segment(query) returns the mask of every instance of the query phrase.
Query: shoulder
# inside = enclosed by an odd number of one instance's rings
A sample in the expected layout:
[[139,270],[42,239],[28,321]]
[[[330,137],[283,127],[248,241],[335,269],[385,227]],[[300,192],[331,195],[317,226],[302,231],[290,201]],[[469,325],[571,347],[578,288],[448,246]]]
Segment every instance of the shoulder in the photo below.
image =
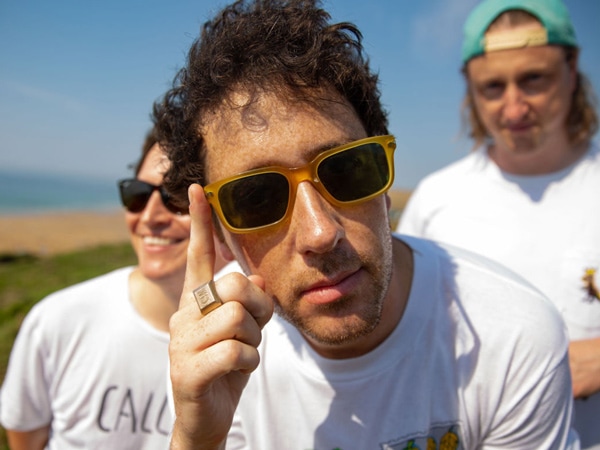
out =
[[483,336],[491,342],[508,342],[511,338],[516,340],[527,339],[534,341],[543,348],[558,348],[564,350],[568,344],[564,323],[558,311],[551,301],[536,288],[517,273],[486,257],[454,246],[402,236],[409,245],[421,253],[428,254],[435,262],[442,293],[449,305],[459,326],[466,324],[484,341]]
[[51,322],[64,323],[64,319],[80,313],[93,314],[96,307],[101,308],[106,308],[113,302],[120,301],[123,297],[128,295],[128,279],[133,267],[124,267],[85,281],[75,284],[55,292],[40,300],[31,310],[25,319],[24,324],[30,323]]
[[[541,292],[522,276],[496,261],[474,252],[448,244],[436,243],[438,251],[442,256],[446,278],[454,278],[458,284],[457,288],[461,288],[463,284],[479,294],[483,294],[486,299],[501,300],[502,308],[509,307],[523,311],[534,307],[549,311],[552,316],[555,312],[556,318],[561,319],[554,306]],[[485,299],[477,301],[477,304],[495,303]],[[522,304],[521,299],[528,299],[530,304]]]
[[590,145],[589,152],[590,157],[597,163],[600,164],[600,144],[596,142],[592,141]]
[[78,297],[78,294],[84,293],[93,293],[102,292],[107,289],[111,289],[128,283],[129,276],[133,270],[133,267],[124,267],[112,271],[67,287],[51,294],[42,301],[50,301],[57,297],[69,298],[70,297]]
[[[485,151],[482,147],[453,163],[424,177],[417,185],[409,199],[400,220],[400,227],[404,226],[403,221],[408,223],[408,234],[420,235],[410,228],[422,225],[422,221],[426,220],[438,211],[448,205],[465,198],[466,194],[478,189],[478,185],[487,182],[488,176],[478,176],[488,170],[490,162]],[[407,231],[398,227],[398,231]]]
[[425,191],[442,189],[443,190],[451,189],[466,176],[470,176],[477,173],[485,168],[489,160],[483,148],[472,152],[458,160],[438,170],[431,173],[423,178],[416,187],[416,192],[421,190]]
[[587,153],[585,155],[580,161],[579,165],[588,168],[596,173],[594,174],[600,173],[600,146],[598,143],[592,142]]

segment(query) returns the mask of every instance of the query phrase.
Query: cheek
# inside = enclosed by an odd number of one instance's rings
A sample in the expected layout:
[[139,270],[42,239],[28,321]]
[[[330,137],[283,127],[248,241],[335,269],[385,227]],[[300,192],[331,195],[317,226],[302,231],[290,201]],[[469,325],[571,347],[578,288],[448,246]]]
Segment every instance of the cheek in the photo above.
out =
[[175,218],[173,220],[174,224],[185,234],[189,237],[191,230],[191,219],[189,215],[183,215],[179,216],[174,216]]
[[474,102],[477,114],[480,120],[487,129],[494,129],[496,124],[500,121],[501,117],[502,110],[500,102],[485,101],[481,99]]
[[131,213],[126,211],[125,216],[125,224],[130,234],[134,234],[139,220],[139,214]]
[[226,240],[230,251],[246,272],[265,276],[267,272],[271,272],[270,267],[272,266],[281,267],[281,259],[289,261],[289,257],[281,256],[284,254],[285,236],[277,239],[278,234],[270,232],[263,233],[241,234],[233,237],[230,235]]
[[545,101],[540,103],[539,107],[540,115],[543,115],[547,117],[548,121],[563,123],[570,111],[572,99],[572,95],[569,88],[565,87],[564,89],[559,90],[553,95],[545,99]]
[[141,238],[136,234],[136,230],[140,220],[140,214],[125,212],[125,223],[129,233],[129,237],[131,245],[135,253],[138,260],[138,262],[143,255],[141,249],[142,245]]
[[373,230],[382,229],[389,229],[388,217],[391,204],[391,200],[388,194],[380,196],[354,208],[352,208],[351,215],[349,215],[350,220],[359,224],[362,224],[368,228]]

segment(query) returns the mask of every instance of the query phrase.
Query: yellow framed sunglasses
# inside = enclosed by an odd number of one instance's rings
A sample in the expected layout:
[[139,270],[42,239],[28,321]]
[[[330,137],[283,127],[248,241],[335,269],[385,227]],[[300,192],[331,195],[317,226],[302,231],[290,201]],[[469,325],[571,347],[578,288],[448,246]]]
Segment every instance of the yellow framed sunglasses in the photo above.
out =
[[248,233],[277,225],[287,219],[293,209],[297,187],[303,181],[309,181],[325,199],[334,206],[355,205],[368,200],[387,191],[393,182],[394,176],[393,154],[396,147],[395,138],[391,134],[366,138],[324,151],[306,165],[296,168],[288,168],[273,166],[248,171],[210,184],[204,187],[206,198],[225,227],[233,233]]

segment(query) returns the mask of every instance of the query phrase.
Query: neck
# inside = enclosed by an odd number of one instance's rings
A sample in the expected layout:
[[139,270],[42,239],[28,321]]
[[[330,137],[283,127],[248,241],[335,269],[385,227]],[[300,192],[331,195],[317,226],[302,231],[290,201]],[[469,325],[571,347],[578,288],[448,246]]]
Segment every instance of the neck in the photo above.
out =
[[162,331],[169,332],[169,321],[172,314],[177,310],[182,290],[183,282],[183,276],[174,276],[167,279],[155,280],[150,279],[144,276],[139,269],[135,269],[130,276],[129,280],[130,298],[133,305],[142,318],[155,328]]
[[577,145],[570,144],[568,139],[564,136],[537,148],[521,151],[512,149],[502,148],[496,144],[492,144],[488,149],[489,156],[502,171],[516,175],[543,175],[559,171],[569,166],[577,161],[586,151],[588,147],[588,143],[584,143]]

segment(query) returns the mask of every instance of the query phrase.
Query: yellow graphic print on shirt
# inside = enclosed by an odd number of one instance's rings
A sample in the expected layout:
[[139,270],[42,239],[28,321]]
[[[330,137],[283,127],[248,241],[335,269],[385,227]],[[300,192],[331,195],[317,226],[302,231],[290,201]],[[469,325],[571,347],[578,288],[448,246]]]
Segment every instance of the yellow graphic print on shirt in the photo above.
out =
[[386,450],[462,450],[458,433],[458,426],[448,424],[444,426],[438,426],[430,429],[429,434],[425,436],[414,436],[407,440],[406,438],[384,444],[381,447]]
[[591,303],[595,299],[600,301],[600,291],[596,282],[597,268],[586,268],[582,280],[584,283],[583,287],[587,293],[588,299]]

